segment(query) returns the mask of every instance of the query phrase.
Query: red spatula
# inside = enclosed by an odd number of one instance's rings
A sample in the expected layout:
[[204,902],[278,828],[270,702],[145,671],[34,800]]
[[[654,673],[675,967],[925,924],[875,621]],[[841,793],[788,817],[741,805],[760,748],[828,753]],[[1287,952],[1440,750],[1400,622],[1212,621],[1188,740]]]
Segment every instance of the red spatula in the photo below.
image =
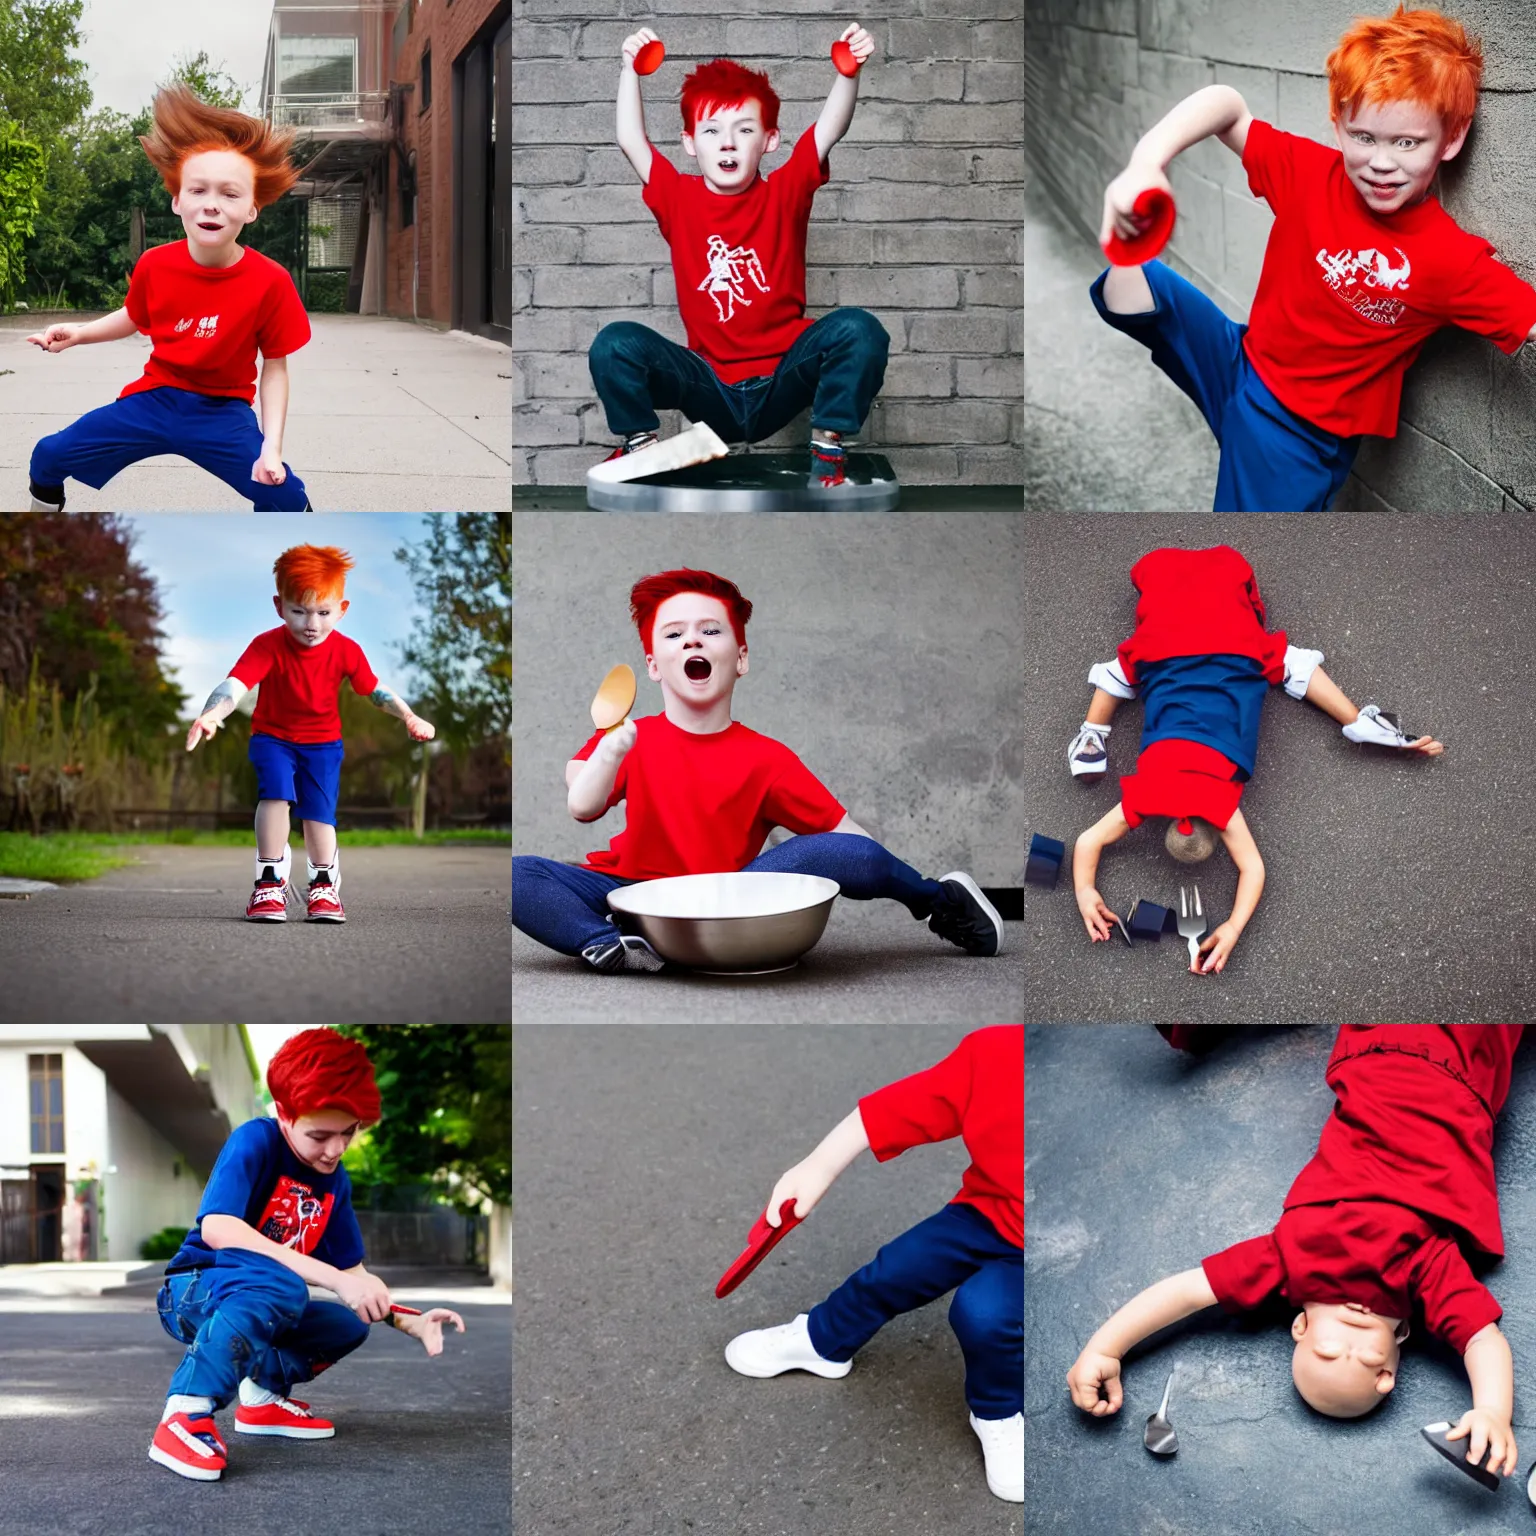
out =
[[803,1219],[794,1215],[796,1200],[792,1198],[782,1202],[780,1210],[781,1222],[777,1229],[769,1225],[766,1211],[757,1221],[749,1234],[746,1247],[718,1281],[715,1293],[717,1299],[725,1297],[742,1284],[782,1239]]

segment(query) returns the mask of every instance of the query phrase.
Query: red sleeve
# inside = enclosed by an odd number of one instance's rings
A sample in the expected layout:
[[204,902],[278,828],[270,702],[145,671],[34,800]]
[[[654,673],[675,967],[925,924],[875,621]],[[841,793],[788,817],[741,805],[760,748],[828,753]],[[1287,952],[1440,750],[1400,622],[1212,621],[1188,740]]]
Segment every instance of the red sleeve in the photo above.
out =
[[652,212],[664,238],[670,242],[672,217],[679,188],[680,174],[670,160],[653,146],[651,172],[642,193],[643,202]]
[[[621,764],[604,811],[611,809],[627,796],[627,772],[630,759],[639,746],[638,736],[635,746]],[[587,761],[607,732],[596,731],[572,757],[572,761]]]
[[859,1110],[873,1155],[883,1163],[912,1147],[960,1136],[964,1115],[972,1094],[974,1064],[972,1036],[967,1036],[948,1056],[934,1066],[883,1087],[859,1099]]
[[847,812],[800,760],[786,749],[788,761],[772,782],[763,800],[763,814],[769,820],[798,834],[828,832],[838,825]]
[[131,275],[124,306],[139,331],[146,334],[150,332],[150,319],[147,292],[149,282],[148,267],[142,254]]
[[259,684],[270,673],[272,662],[272,651],[264,636],[259,636],[250,643],[229,674],[249,689]]
[[1283,1266],[1273,1232],[1262,1236],[1244,1240],[1202,1260],[1202,1266],[1209,1284],[1224,1310],[1232,1312],[1254,1309],[1282,1288],[1285,1277]]
[[1336,153],[1310,139],[1278,130],[1266,121],[1255,119],[1250,125],[1242,160],[1252,192],[1265,200],[1277,214],[1294,203],[1304,178],[1318,178],[1326,174]]
[[771,174],[770,181],[781,176],[787,178],[788,185],[781,190],[787,195],[789,205],[797,209],[809,207],[816,191],[830,179],[829,162],[816,154],[814,127],[807,129],[796,142],[787,161]]
[[1445,304],[1446,318],[1458,326],[1491,339],[1505,354],[1513,354],[1525,343],[1536,321],[1536,289],[1496,258],[1492,247],[1479,240],[1477,254],[1469,261],[1457,263]]
[[1474,1335],[1490,1323],[1498,1322],[1503,1314],[1499,1304],[1488,1289],[1475,1279],[1458,1245],[1450,1238],[1438,1238],[1424,1247],[1415,1266],[1414,1284],[1423,1308],[1427,1330],[1451,1345],[1458,1354],[1463,1354]]
[[363,697],[369,696],[379,685],[379,681],[370,666],[362,649],[356,642],[352,640],[347,657],[347,675],[355,692]]
[[280,268],[273,275],[271,287],[257,330],[257,343],[263,358],[283,358],[304,346],[311,339],[311,329],[307,314],[291,277],[285,269]]

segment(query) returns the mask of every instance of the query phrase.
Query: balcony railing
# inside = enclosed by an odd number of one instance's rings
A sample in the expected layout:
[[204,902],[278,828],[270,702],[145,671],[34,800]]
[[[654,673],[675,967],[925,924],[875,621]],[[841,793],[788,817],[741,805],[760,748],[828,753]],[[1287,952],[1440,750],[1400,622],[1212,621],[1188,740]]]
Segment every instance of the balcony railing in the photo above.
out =
[[385,138],[389,132],[389,91],[342,94],[328,92],[273,94],[265,102],[268,119],[276,126],[331,132],[339,130],[354,129],[363,137]]

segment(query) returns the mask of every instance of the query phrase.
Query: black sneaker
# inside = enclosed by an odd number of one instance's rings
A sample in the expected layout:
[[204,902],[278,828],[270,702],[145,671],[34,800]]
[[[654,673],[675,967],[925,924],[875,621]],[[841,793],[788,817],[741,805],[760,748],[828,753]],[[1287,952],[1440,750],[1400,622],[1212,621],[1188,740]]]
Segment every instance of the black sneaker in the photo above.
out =
[[608,973],[630,970],[656,973],[666,964],[644,938],[624,934],[591,945],[581,952],[582,959],[597,971]]
[[941,937],[963,949],[969,954],[988,957],[997,955],[1003,948],[1004,931],[1001,917],[969,875],[955,870],[938,881],[945,895],[935,904],[929,919],[929,928]]
[[30,511],[37,512],[63,511],[66,500],[64,486],[40,486],[37,482],[29,480]]

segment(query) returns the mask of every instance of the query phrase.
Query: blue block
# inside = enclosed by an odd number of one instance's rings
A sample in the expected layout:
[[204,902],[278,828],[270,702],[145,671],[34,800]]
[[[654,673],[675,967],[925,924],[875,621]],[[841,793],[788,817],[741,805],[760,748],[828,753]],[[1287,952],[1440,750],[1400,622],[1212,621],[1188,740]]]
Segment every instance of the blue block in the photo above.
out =
[[1035,832],[1032,837],[1025,873],[1025,882],[1049,889],[1055,888],[1066,852],[1065,843]]
[[1139,898],[1132,909],[1126,925],[1133,936],[1158,941],[1164,929],[1177,932],[1177,922],[1171,909]]

